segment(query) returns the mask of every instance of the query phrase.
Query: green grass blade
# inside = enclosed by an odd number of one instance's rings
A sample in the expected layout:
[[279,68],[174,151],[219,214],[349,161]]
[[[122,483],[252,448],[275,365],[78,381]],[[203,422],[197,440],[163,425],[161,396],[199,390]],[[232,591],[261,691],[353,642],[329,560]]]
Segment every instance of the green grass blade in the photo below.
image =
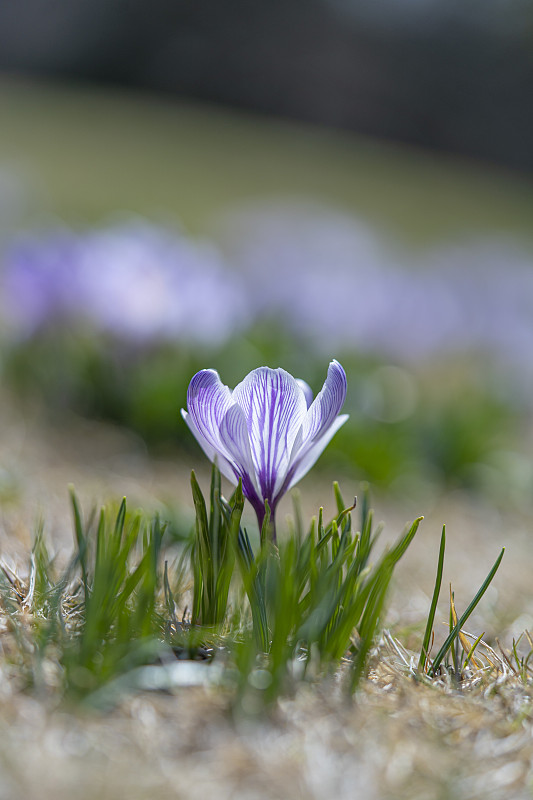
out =
[[359,646],[352,666],[350,684],[350,689],[352,693],[356,690],[361,679],[365,673],[369,652],[376,635],[378,624],[382,614],[389,586],[393,572],[393,566],[388,564],[381,571],[368,600],[359,630],[360,638]]
[[215,461],[212,468],[210,491],[209,533],[210,549],[213,562],[213,574],[216,576],[221,559],[220,546],[221,548],[221,516],[219,499],[221,495],[221,476]]
[[370,494],[369,487],[367,483],[363,483],[361,486],[362,493],[361,514],[361,531],[363,531],[367,524],[368,518],[370,511]]
[[126,499],[127,498],[123,497],[121,502],[115,523],[114,534],[116,538],[121,539],[124,530],[126,515]]
[[333,487],[337,508],[338,515],[346,508],[340,489],[338,482],[334,480]]
[[304,526],[302,509],[301,496],[297,489],[291,492],[291,496],[293,509],[297,540],[301,543],[303,536]]
[[269,547],[275,536],[275,532],[271,523],[271,511],[270,506],[267,499],[265,501],[265,514],[262,525],[261,530],[260,539],[261,537],[261,546],[264,547],[266,546]]
[[[214,570],[212,546],[206,504],[194,472],[191,471],[191,484],[196,515],[196,535],[194,548],[195,558],[195,599],[193,611],[193,622],[206,622],[205,616],[209,614],[209,607],[214,604]],[[199,579],[201,577],[201,589]]]
[[434,624],[434,620],[441,587],[444,564],[446,537],[445,528],[443,525],[440,543],[439,555],[435,582],[432,599],[429,612],[418,664],[418,668],[419,672],[423,672],[428,656],[429,647]]
[[418,530],[420,523],[424,518],[421,516],[414,520],[394,547],[387,553],[386,557],[395,565],[405,553]]
[[[464,662],[463,668],[465,668],[474,655],[476,649],[478,645],[484,636],[484,632],[482,632],[476,639],[469,650]],[[515,653],[516,656],[516,650]]]
[[244,588],[249,600],[252,616],[254,637],[257,645],[263,653],[267,652],[269,643],[268,624],[268,617],[266,605],[264,585],[262,574],[261,558],[258,559],[259,563],[255,561],[253,552],[246,529],[240,528],[236,550]]
[[176,603],[170,585],[168,574],[168,561],[165,559],[164,566],[164,577],[163,581],[164,587],[164,599],[168,617],[171,622],[175,624],[176,622]]
[[69,486],[69,490],[74,520],[74,528],[78,552],[78,557],[81,569],[85,603],[87,604],[89,600],[88,575],[87,565],[88,549],[87,539],[84,531],[81,513],[78,501],[73,486]]
[[434,659],[428,674],[433,677],[458,635],[463,626],[483,596],[495,575],[501,563],[505,550],[503,547],[500,553],[489,573],[473,599],[461,617],[456,625],[455,625]]

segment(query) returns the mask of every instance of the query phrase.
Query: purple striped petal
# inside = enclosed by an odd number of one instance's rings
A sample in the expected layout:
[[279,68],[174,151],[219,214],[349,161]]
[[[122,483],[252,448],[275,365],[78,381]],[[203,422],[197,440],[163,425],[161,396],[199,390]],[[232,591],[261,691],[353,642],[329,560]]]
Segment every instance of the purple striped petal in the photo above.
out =
[[303,448],[307,451],[330,427],[338,415],[344,403],[347,389],[347,381],[345,372],[339,362],[333,359],[328,368],[328,373],[322,389],[309,408],[303,426]]
[[303,392],[306,400],[307,408],[309,408],[313,401],[313,392],[310,386],[302,379],[296,379],[297,384],[299,385]]
[[293,377],[283,369],[273,369],[262,367],[251,372],[234,390],[233,399],[243,410],[250,441],[252,458],[262,497],[271,501],[279,488],[285,481],[293,445],[307,413],[307,406],[304,393]]
[[253,462],[248,431],[244,414],[239,405],[235,404],[229,408],[222,421],[220,432],[221,441],[228,453],[232,458],[237,475],[243,479],[243,490],[248,499],[253,499],[249,496],[253,494],[259,500],[260,494]]
[[292,467],[294,471],[287,486],[284,490],[287,491],[303,478],[315,463],[335,434],[347,420],[349,416],[348,413],[337,417],[326,432],[308,449],[297,454]]
[[214,448],[197,428],[190,414],[182,409],[181,412],[184,420],[196,439],[198,443],[210,461],[214,462],[216,460],[220,471],[232,484],[237,484],[238,478],[234,468],[222,453]]
[[197,429],[218,454],[226,455],[220,437],[220,427],[225,414],[233,402],[231,390],[221,382],[218,372],[212,369],[205,369],[195,374],[190,383],[187,394],[187,405],[190,416]]

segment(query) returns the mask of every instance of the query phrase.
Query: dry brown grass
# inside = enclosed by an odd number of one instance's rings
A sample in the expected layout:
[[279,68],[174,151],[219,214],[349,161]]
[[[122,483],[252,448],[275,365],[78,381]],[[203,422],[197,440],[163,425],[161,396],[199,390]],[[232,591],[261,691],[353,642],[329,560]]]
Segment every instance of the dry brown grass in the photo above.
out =
[[187,798],[213,796],[220,798],[417,798],[528,798],[533,778],[533,737],[531,688],[511,673],[469,681],[459,689],[442,680],[429,685],[410,679],[389,640],[374,656],[374,667],[353,702],[346,702],[335,678],[301,688],[294,698],[282,700],[267,720],[236,719],[227,713],[227,698],[221,689],[182,689],[173,693],[152,693],[130,698],[114,713],[103,716],[47,707],[46,703],[19,693],[3,670],[0,728],[2,759],[0,797],[49,798],[132,798]]
[[[199,797],[254,798],[347,798],[414,800],[528,798],[533,790],[533,703],[531,670],[520,671],[511,650],[512,638],[529,625],[533,610],[530,588],[531,539],[528,535],[529,517],[525,510],[503,513],[459,495],[428,500],[425,527],[402,564],[388,619],[394,633],[385,633],[373,655],[370,673],[352,702],[342,693],[342,673],[299,688],[295,696],[281,700],[267,719],[242,718],[232,713],[226,689],[193,687],[132,696],[113,712],[103,715],[55,704],[53,669],[48,677],[49,691],[40,697],[23,692],[13,657],[12,635],[4,615],[0,619],[0,800],[89,798],[138,800]],[[23,419],[12,408],[3,412],[4,437],[0,449],[4,473],[0,522],[3,559],[15,569],[21,597],[29,590],[24,572],[36,515],[45,514],[47,531],[57,550],[68,547],[71,533],[65,484],[73,481],[86,501],[128,494],[134,502],[156,508],[164,499],[186,499],[185,469],[150,461],[139,442],[128,435],[87,423],[73,422],[62,433],[45,427],[41,418]],[[482,581],[502,544],[509,548],[493,587],[469,623],[472,637],[487,633],[459,684],[444,675],[430,681],[416,679],[413,670],[433,583],[441,522],[448,522],[449,537],[446,581],[453,581],[459,614]],[[399,522],[412,515],[413,508],[384,505],[387,528],[396,534]],[[447,619],[445,601],[438,610],[439,625]],[[525,637],[519,644],[524,657],[532,647]],[[304,493],[304,505],[314,504],[316,495]],[[494,637],[501,636],[502,651]]]

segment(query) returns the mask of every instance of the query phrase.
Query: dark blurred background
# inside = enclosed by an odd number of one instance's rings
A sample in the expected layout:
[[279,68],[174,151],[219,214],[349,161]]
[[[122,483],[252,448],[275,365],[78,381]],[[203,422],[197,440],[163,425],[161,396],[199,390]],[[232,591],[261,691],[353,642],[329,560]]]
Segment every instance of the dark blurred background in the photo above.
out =
[[131,431],[154,453],[182,455],[184,464],[204,462],[179,414],[191,376],[201,367],[215,367],[230,387],[258,365],[282,366],[320,390],[329,359],[337,357],[348,371],[350,421],[319,462],[334,477],[363,478],[403,498],[457,487],[482,492],[493,501],[530,504],[533,496],[533,143],[533,0],[272,0],[268,3],[213,0],[0,0],[0,364],[3,392],[12,394],[17,411],[39,407],[47,424],[90,418]]
[[529,0],[274,0],[268,2],[233,0],[4,0],[0,5],[0,69],[33,75],[50,76],[158,91],[319,124],[483,159],[530,172],[533,168],[533,3]]

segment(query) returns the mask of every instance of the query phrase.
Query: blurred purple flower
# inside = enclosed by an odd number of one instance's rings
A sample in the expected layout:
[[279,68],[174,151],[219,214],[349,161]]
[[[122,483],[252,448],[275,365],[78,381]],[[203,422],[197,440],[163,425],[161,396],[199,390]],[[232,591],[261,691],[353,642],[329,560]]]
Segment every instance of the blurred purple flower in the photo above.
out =
[[516,242],[490,237],[431,248],[413,255],[358,218],[319,205],[287,202],[253,207],[225,219],[223,243],[226,252],[248,283],[251,303],[260,317],[280,319],[292,332],[309,339],[320,352],[357,350],[374,355],[414,363],[442,356],[482,351],[505,362],[533,369],[533,259],[531,253]]
[[119,226],[95,232],[81,243],[79,258],[80,290],[87,315],[97,326],[125,337],[141,340],[152,339],[181,340],[214,344],[225,340],[248,321],[246,297],[237,279],[226,266],[213,246],[197,243],[166,229],[153,227],[145,223]]
[[195,242],[171,229],[151,225],[141,220],[78,234],[68,231],[53,232],[45,236],[24,238],[13,245],[6,255],[2,280],[4,314],[13,329],[21,335],[30,335],[45,324],[65,321],[86,324],[101,331],[110,332],[122,338],[139,342],[158,340],[202,342],[213,344],[223,341],[247,323],[249,313],[245,293],[235,275],[229,270],[213,246]]
[[30,236],[21,239],[9,248],[4,260],[4,267],[1,278],[2,285],[1,300],[3,319],[9,330],[23,336],[31,335],[48,322],[61,320],[72,311],[72,298],[76,296],[77,238],[69,231],[60,231],[44,237]]
[[347,421],[348,415],[338,415],[345,401],[347,385],[345,371],[334,359],[329,365],[327,377],[322,389],[314,400],[310,387],[303,381],[295,379],[285,370],[262,367],[254,370],[232,391],[222,383],[217,372],[211,369],[200,370],[191,380],[187,396],[187,411],[182,410],[182,416],[210,461],[217,460],[221,472],[234,483],[241,479],[244,493],[256,512],[260,530],[265,516],[265,500],[269,504],[273,522],[278,500],[309,471],[336,432]]
[[431,274],[438,275],[453,289],[458,321],[455,343],[455,351],[469,349],[486,352],[507,366],[511,365],[520,370],[526,368],[529,376],[533,365],[533,259],[531,253],[514,241],[489,237],[468,242],[444,246],[429,252],[424,260],[426,270]]
[[229,257],[248,282],[251,301],[259,316],[279,318],[295,333],[312,341],[316,349],[323,353],[339,348],[347,350],[358,346],[366,351],[382,352],[383,323],[390,327],[398,311],[397,283],[402,277],[400,256],[382,235],[357,218],[319,205],[288,202],[251,208],[227,219],[223,242]]

